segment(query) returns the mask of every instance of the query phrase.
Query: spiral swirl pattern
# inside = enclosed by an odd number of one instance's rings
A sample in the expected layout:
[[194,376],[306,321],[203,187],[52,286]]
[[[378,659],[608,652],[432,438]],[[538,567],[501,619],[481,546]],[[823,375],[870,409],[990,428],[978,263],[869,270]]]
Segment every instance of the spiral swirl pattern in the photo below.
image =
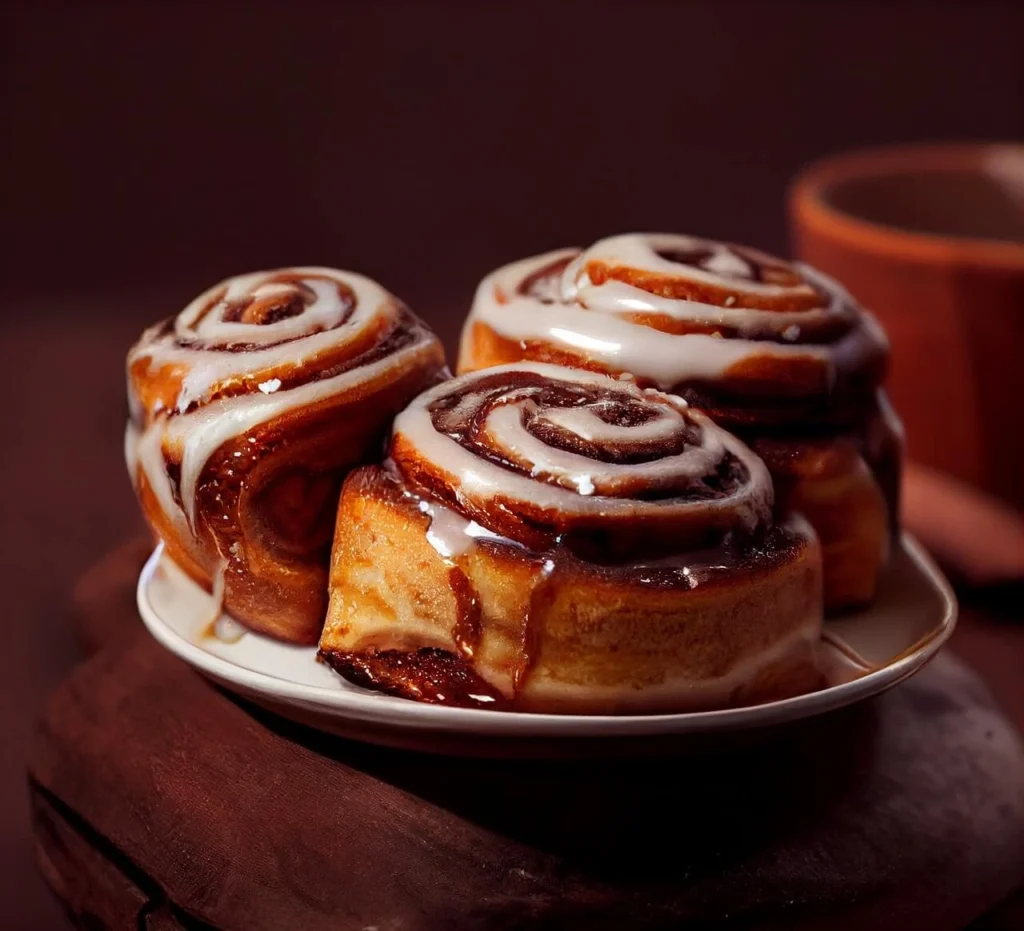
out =
[[357,274],[324,268],[296,268],[239,276],[220,283],[196,298],[178,316],[148,329],[129,356],[129,368],[146,359],[150,371],[164,366],[183,370],[180,380],[168,379],[169,394],[154,396],[150,386],[148,405],[155,413],[166,409],[181,415],[221,397],[257,391],[266,395],[319,378],[378,344],[396,328],[404,307],[377,283]]
[[194,523],[196,482],[210,456],[222,443],[290,410],[314,404],[405,365],[412,357],[437,353],[437,340],[399,301],[373,281],[353,273],[323,268],[297,268],[235,277],[217,285],[190,303],[178,316],[148,329],[128,357],[132,422],[137,440],[138,462],[155,488],[166,492],[163,502],[171,513],[177,510],[168,495],[171,489],[162,480],[162,447],[181,449],[179,494],[182,512]]
[[669,552],[718,543],[728,534],[753,534],[766,525],[772,509],[772,486],[764,465],[741,442],[676,397],[607,376],[538,363],[520,363],[465,375],[424,393],[395,419],[391,458],[405,482],[446,503],[488,529],[539,551],[559,542],[570,546],[599,539],[619,557],[624,549],[654,549]]
[[[335,497],[345,469],[365,460],[378,444],[394,413],[444,370],[443,352],[436,337],[397,299],[376,283],[357,274],[324,268],[292,268],[235,277],[207,290],[175,317],[148,329],[128,356],[130,418],[126,435],[126,458],[148,518],[162,539],[179,541],[174,557],[191,565],[193,574],[235,571],[238,590],[261,566],[266,575],[296,576],[325,561]],[[275,583],[282,599],[285,583]]]
[[[725,407],[728,420],[744,419],[737,410],[752,402],[790,402],[794,420],[806,418],[807,408],[791,402],[873,392],[884,374],[888,345],[880,328],[838,283],[804,265],[783,261],[752,249],[686,236],[661,234],[632,234],[603,239],[584,251],[562,250],[508,265],[481,282],[464,334],[459,368],[464,371],[518,357],[557,362],[613,373],[629,372],[645,384],[679,393],[719,415]],[[482,359],[477,340],[482,325],[504,345]],[[729,396],[729,402],[707,403],[705,389]]]

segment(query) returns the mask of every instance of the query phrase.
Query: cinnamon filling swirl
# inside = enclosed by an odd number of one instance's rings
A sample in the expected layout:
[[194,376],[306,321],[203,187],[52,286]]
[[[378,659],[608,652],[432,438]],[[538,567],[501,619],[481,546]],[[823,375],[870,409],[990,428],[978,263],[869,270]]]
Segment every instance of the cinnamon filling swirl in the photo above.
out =
[[502,267],[482,280],[462,336],[459,371],[473,371],[523,360],[553,363],[635,379],[638,384],[674,392],[768,459],[779,515],[798,508],[819,532],[825,550],[826,602],[832,612],[868,602],[898,527],[898,478],[902,453],[902,431],[881,388],[888,361],[888,342],[877,324],[837,282],[807,266],[788,262],[747,247],[686,236],[650,234],[608,237],[583,250],[563,250]]
[[712,545],[733,531],[751,535],[768,520],[772,502],[771,484],[762,462],[733,437],[674,397],[589,373],[571,372],[541,364],[524,364],[511,369],[501,368],[443,385],[417,399],[396,419],[391,458],[404,481],[494,532],[539,551],[558,543],[576,551],[582,547],[592,559],[599,543],[616,559],[649,551]]
[[128,356],[130,419],[125,441],[128,464],[150,523],[181,566],[202,582],[223,578],[226,606],[244,622],[288,639],[315,640],[325,608],[324,580],[335,506],[344,474],[376,451],[395,411],[443,371],[443,356],[437,339],[403,304],[376,283],[356,274],[321,268],[294,268],[235,277],[210,289],[173,318],[147,330]]
[[[756,671],[809,648],[820,624],[820,566],[816,541],[805,525],[772,523],[773,487],[764,464],[744,444],[677,397],[603,375],[538,363],[519,363],[463,376],[424,392],[395,419],[388,461],[353,474],[342,493],[332,566],[332,602],[320,649],[327,662],[351,680],[416,700],[477,706],[563,710],[684,702],[726,702]],[[777,594],[783,614],[760,629],[761,591]],[[736,627],[718,643],[705,639],[721,618],[732,613]]]
[[747,422],[752,408],[780,423],[837,422],[853,407],[869,404],[886,368],[887,342],[879,327],[838,283],[808,267],[784,261],[749,248],[678,235],[624,235],[602,240],[586,250],[562,250],[501,268],[481,282],[463,337],[460,371],[526,358],[581,366],[614,374],[630,373],[642,384],[677,393],[730,422]]

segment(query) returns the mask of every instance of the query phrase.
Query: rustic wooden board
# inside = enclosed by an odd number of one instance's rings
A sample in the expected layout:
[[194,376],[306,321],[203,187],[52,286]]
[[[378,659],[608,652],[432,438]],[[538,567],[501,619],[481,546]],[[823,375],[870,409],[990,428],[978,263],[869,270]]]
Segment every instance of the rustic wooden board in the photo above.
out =
[[1010,894],[1024,876],[1024,752],[1015,731],[995,709],[980,682],[954,659],[941,658],[919,676],[872,703],[783,732],[770,742],[670,760],[607,763],[472,761],[384,750],[318,735],[254,710],[217,690],[131,625],[124,588],[126,554],[103,571],[120,580],[84,599],[120,638],[75,672],[54,696],[39,727],[31,765],[38,852],[47,879],[83,926],[216,927],[231,929],[599,929],[704,927],[958,929]]

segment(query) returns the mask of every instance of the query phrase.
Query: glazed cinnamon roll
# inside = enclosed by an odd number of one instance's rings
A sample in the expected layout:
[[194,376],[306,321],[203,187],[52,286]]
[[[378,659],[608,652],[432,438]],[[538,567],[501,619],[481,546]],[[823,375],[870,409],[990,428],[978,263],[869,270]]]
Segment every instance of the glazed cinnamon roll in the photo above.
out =
[[465,372],[526,359],[634,376],[639,384],[677,393],[744,440],[766,460],[775,481],[779,511],[801,510],[820,534],[824,552],[826,606],[833,611],[869,602],[896,529],[902,431],[880,388],[887,364],[888,344],[879,326],[838,283],[804,265],[786,262],[749,248],[678,235],[624,235],[602,240],[586,250],[563,250],[505,266],[482,280],[463,334],[458,371]]
[[365,276],[324,268],[294,268],[235,277],[212,287],[175,316],[147,330],[128,356],[129,421],[126,434],[126,461],[146,519],[171,556],[188,573],[219,595],[230,614],[251,628],[291,642],[316,643],[327,607],[327,569],[333,522],[342,480],[351,468],[378,455],[394,414],[444,372],[444,357],[438,340],[400,301]]
[[678,398],[599,374],[538,363],[520,363],[464,376],[426,391],[395,419],[387,462],[354,471],[343,485],[330,575],[330,608],[320,645],[322,658],[355,682],[425,701],[551,712],[677,711],[752,702],[794,694],[818,684],[812,656],[822,618],[820,550],[813,531],[799,518],[774,523],[772,483],[762,461],[737,439]]

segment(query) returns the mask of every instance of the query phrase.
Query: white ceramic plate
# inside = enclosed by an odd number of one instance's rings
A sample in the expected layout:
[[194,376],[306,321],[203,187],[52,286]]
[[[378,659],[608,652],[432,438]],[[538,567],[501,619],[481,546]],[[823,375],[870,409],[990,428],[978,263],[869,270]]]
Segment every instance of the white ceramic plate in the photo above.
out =
[[[369,691],[347,682],[317,660],[315,647],[295,647],[246,631],[224,614],[216,623],[219,636],[211,633],[212,598],[157,548],[141,572],[137,592],[138,608],[148,629],[165,647],[223,687],[279,715],[328,732],[375,743],[470,755],[569,754],[620,750],[622,746],[671,745],[698,741],[701,735],[759,729],[821,714],[871,697],[895,685],[927,664],[954,630],[957,604],[947,582],[915,540],[905,535],[882,581],[876,600],[869,609],[826,623],[827,652],[834,661],[833,685],[822,690],[769,704],[695,713],[634,716],[573,716],[502,712],[422,704]],[[858,657],[866,669],[855,670],[844,657]]]

